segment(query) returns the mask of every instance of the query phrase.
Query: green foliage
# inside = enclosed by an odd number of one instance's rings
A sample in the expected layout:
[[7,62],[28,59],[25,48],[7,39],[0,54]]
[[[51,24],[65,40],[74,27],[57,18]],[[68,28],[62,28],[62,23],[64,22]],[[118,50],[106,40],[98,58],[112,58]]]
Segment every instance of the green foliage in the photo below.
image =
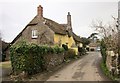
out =
[[102,69],[105,74],[105,75],[110,76],[110,73],[106,66],[107,65],[103,62],[105,61],[102,61],[101,66]]
[[106,56],[107,58],[106,51],[106,45],[103,39],[101,42],[101,46],[100,46],[102,57],[105,64],[106,61]]
[[104,74],[113,80],[114,80],[114,79],[110,73],[110,72],[106,66],[107,65],[103,62],[105,61],[102,61],[101,66],[101,68]]
[[62,46],[67,52],[68,50],[68,46],[64,44]]
[[[103,71],[107,76],[113,80],[117,81],[115,80],[119,79],[119,76],[114,74],[115,73],[111,71],[111,73],[106,66],[106,60],[107,56],[106,51],[107,51],[107,47],[104,41],[104,38],[101,42],[101,47],[100,45],[101,50],[101,54],[102,54],[103,61],[101,65],[101,67]],[[116,83],[117,83],[117,82],[116,81]]]
[[84,48],[85,46],[86,48],[86,44],[87,46],[90,42],[91,41],[87,38],[82,37],[81,40]]
[[44,62],[44,58],[42,57],[46,54],[50,54],[48,53],[52,54],[56,53],[56,54],[64,52],[64,49],[63,48],[59,48],[58,46],[53,47],[45,46],[41,46],[34,44],[28,44],[24,41],[20,42],[12,46],[11,46],[10,50],[11,56],[10,55],[11,59],[12,67],[13,72],[18,74],[22,72],[23,71],[27,72],[29,74],[34,74],[39,72],[43,70],[44,68],[43,69]]
[[56,45],[53,49],[56,54],[58,54],[64,52],[64,48],[61,48],[57,46]]
[[69,50],[65,52],[65,60],[70,59],[74,59],[76,55],[75,50],[71,49],[67,49]]
[[93,33],[87,38],[89,39],[97,36],[95,35],[98,35],[98,33]]
[[80,55],[82,55],[86,54],[86,51],[84,47],[78,47],[78,51],[80,52]]
[[113,76],[109,70],[108,69],[105,63],[104,62],[103,60],[101,64],[102,65],[100,65],[102,70],[104,74],[114,81],[115,83],[119,83],[116,81],[120,78],[119,77]]

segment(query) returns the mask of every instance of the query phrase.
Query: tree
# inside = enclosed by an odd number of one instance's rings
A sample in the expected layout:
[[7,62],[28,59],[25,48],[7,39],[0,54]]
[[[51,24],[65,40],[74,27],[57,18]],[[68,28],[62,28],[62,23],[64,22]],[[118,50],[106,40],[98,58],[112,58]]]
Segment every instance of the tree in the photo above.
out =
[[83,45],[83,47],[87,47],[85,46],[87,45],[91,42],[90,41],[88,38],[83,37],[81,38]]
[[118,28],[116,26],[116,20],[114,20],[113,23],[109,24],[103,24],[103,22],[101,21],[97,21],[92,23],[92,26],[95,30],[96,31],[98,32],[101,37],[102,37],[104,42],[106,45],[107,50],[113,50],[116,54],[118,50],[118,41],[115,40],[118,40]]
[[98,33],[92,33],[88,38],[88,39],[96,37],[97,34],[98,36]]
[[97,31],[100,35],[102,37],[101,46],[101,53],[103,57],[104,62],[106,62],[106,56],[107,58],[106,51],[112,51],[116,54],[115,55],[116,58],[114,59],[115,61],[116,62],[116,59],[118,63],[116,63],[115,62],[116,67],[115,66],[116,70],[113,72],[117,71],[118,68],[119,72],[119,75],[117,72],[119,78],[120,72],[120,55],[118,55],[118,58],[116,55],[119,54],[119,48],[120,50],[119,45],[118,40],[119,42],[118,37],[118,29],[119,31],[118,26],[118,19],[114,18],[114,21],[110,24],[103,24],[103,22],[101,21],[93,22],[92,27],[96,29],[94,30]]

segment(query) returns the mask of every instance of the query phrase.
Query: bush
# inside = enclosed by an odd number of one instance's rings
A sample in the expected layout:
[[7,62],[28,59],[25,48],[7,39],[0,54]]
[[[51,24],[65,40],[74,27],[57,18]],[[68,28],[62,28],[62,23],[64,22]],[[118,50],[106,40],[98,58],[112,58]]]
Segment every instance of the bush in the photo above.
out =
[[61,48],[57,46],[56,46],[53,48],[55,53],[58,54],[64,52],[64,48],[59,49]]
[[67,52],[68,50],[68,46],[64,44],[62,46]]
[[80,55],[82,55],[86,54],[86,51],[84,47],[78,47],[78,51],[80,52]]
[[65,52],[65,59],[71,58],[75,58],[76,55],[75,50],[71,49],[67,49],[69,50]]
[[87,46],[86,50],[89,51],[89,48]]
[[114,81],[113,83],[120,83],[118,82],[120,77],[118,76],[114,76],[112,75],[113,73],[109,71],[105,63],[103,62],[105,61],[102,61],[100,67],[101,65],[101,68],[104,74]]
[[102,61],[101,66],[101,68],[103,72],[106,76],[110,76],[110,73],[107,67],[106,68],[106,63],[105,65],[104,61]]
[[102,40],[101,43],[100,50],[101,48],[101,53],[103,60],[104,63],[106,63],[106,56],[107,58],[106,51],[106,46],[104,40]]
[[64,52],[64,49],[57,46],[53,47],[45,46],[41,46],[34,44],[27,44],[27,43],[23,41],[19,43],[12,46],[11,46],[10,50],[10,54],[12,66],[13,73],[19,74],[20,73],[24,71],[28,74],[30,75],[33,74],[37,73],[43,70],[44,68],[43,69],[44,61],[43,56],[46,54],[53,54],[57,53],[56,54]]

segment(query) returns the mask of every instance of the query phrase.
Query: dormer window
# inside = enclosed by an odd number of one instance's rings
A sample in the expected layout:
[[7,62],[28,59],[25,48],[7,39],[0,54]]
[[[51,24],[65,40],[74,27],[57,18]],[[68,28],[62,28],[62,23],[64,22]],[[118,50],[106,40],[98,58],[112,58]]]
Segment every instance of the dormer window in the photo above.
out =
[[32,30],[32,38],[38,38],[37,30]]

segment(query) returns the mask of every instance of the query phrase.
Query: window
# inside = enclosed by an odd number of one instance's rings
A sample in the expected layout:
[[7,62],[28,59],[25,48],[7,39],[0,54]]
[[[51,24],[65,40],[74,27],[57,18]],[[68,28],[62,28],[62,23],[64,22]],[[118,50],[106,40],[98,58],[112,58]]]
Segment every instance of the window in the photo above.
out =
[[38,38],[37,31],[38,30],[32,30],[32,38]]

